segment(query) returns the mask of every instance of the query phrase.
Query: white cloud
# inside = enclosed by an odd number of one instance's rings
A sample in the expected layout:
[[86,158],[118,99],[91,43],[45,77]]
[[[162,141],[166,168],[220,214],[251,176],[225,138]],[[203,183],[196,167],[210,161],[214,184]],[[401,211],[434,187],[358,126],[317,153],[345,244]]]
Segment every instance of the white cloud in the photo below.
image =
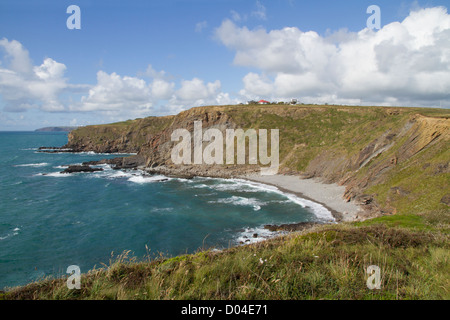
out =
[[205,105],[228,104],[236,102],[237,101],[230,98],[228,93],[223,93],[221,90],[221,82],[218,80],[206,83],[202,80],[198,78],[194,78],[191,80],[184,80],[181,82],[181,86],[175,93],[173,97],[170,101],[170,104],[179,110],[181,106],[184,106],[183,110],[192,107]]
[[57,62],[50,58],[45,59],[41,65],[33,67],[28,53],[19,42],[15,40],[9,41],[5,38],[0,41],[0,48],[3,48],[6,53],[5,57],[7,62],[7,67],[0,67],[0,93],[6,105],[4,109],[11,112],[20,112],[35,108],[39,108],[46,111],[61,111],[65,108],[60,102],[58,96],[65,90],[71,87],[67,85],[66,80],[63,76],[66,69],[65,65]]
[[152,97],[157,100],[166,100],[170,98],[173,95],[174,91],[175,84],[174,83],[159,79],[155,79],[151,85],[150,84],[151,88]]
[[202,99],[206,99],[218,93],[217,91],[220,89],[221,84],[218,80],[213,83],[209,83],[205,84],[203,80],[195,78],[191,80],[184,80],[181,84],[181,88],[177,92],[177,97],[182,100],[191,101]]
[[169,74],[168,76],[164,70],[158,71],[157,71],[149,64],[144,74],[142,75],[149,77],[153,79],[168,79],[170,78]]
[[58,79],[62,78],[63,75],[67,67],[63,64],[55,61],[50,58],[46,58],[48,59],[45,59],[42,65],[33,68],[34,72],[40,79],[45,80]]
[[31,72],[32,68],[32,64],[29,55],[28,51],[24,48],[21,43],[15,40],[9,41],[5,38],[0,40],[0,47],[4,50],[6,54],[6,58],[10,59],[10,66],[9,66],[11,70],[20,73],[27,73]]
[[152,108],[151,97],[151,89],[145,80],[134,77],[122,76],[115,73],[108,74],[102,70],[97,73],[97,84],[89,90],[88,96],[83,96],[80,105],[74,107],[79,111],[111,111],[136,112],[140,110],[148,111]]
[[265,97],[267,98],[273,95],[274,90],[274,86],[270,79],[262,75],[250,72],[243,78],[244,88],[240,93],[250,99],[261,97]]
[[100,70],[97,75],[97,84],[89,90],[89,94],[81,98],[81,103],[74,106],[72,111],[100,111],[117,116],[121,115],[134,116],[147,116],[151,114],[173,114],[192,107],[197,106],[216,104],[227,104],[233,102],[227,93],[221,92],[221,84],[219,80],[212,82],[205,82],[199,78],[195,78],[191,80],[182,80],[178,89],[176,89],[176,84],[162,79],[155,79],[149,83],[142,79],[135,77],[121,76],[115,73],[108,74]]
[[[187,109],[191,107],[209,104],[226,104],[232,101],[228,94],[221,92],[221,84],[219,80],[206,83],[198,78],[180,81],[178,90],[170,75],[163,71],[156,71],[150,64],[140,76],[123,76],[113,72],[109,74],[101,70],[97,72],[97,81],[95,85],[75,84],[70,84],[64,76],[67,66],[47,57],[40,65],[33,66],[28,53],[18,41],[1,39],[0,46],[5,52],[4,59],[0,65],[0,94],[4,105],[3,110],[10,112],[23,112],[34,109],[51,112],[96,112],[114,119],[147,116],[155,113],[164,114],[172,113]],[[74,99],[73,93],[77,93],[82,95],[80,99]],[[69,97],[63,100],[62,93],[69,93]]]
[[195,32],[199,33],[203,31],[203,29],[205,29],[206,28],[208,24],[207,25],[207,21],[201,21],[203,22],[198,22],[195,27]]
[[266,20],[266,8],[260,1],[256,1],[256,9],[250,13],[252,14],[250,15],[257,17],[257,18],[262,20]]
[[244,89],[240,93],[246,97],[257,96],[287,98],[296,96],[302,100],[320,101],[326,99],[331,103],[339,103],[343,101],[372,104],[439,105],[438,100],[450,100],[450,16],[444,7],[435,7],[412,12],[404,21],[390,23],[377,32],[366,29],[354,33],[343,30],[322,36],[313,31],[304,32],[295,27],[269,31],[259,28],[250,31],[247,27],[239,27],[230,20],[224,20],[214,34],[227,47],[235,50],[234,64],[258,69],[260,73],[251,72],[243,78]]

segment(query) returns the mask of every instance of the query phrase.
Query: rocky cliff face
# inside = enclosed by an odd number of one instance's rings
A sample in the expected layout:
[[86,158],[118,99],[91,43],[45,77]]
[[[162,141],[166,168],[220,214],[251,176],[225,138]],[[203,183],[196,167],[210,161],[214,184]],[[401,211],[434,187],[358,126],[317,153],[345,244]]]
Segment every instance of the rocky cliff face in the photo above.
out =
[[155,135],[165,128],[170,125],[174,117],[172,116],[164,117],[151,117],[104,125],[97,125],[81,127],[73,131],[68,134],[68,143],[63,148],[69,148],[77,152],[92,151],[99,153],[138,153],[143,145]]
[[[406,201],[420,201],[426,189],[416,189],[411,184],[428,182],[434,193],[432,203],[423,209],[436,208],[435,199],[445,197],[448,189],[448,179],[450,111],[429,109],[325,106],[222,106],[193,108],[175,116],[146,118],[114,124],[84,127],[71,132],[66,147],[81,151],[138,153],[133,157],[123,159],[125,167],[142,166],[153,172],[185,176],[200,175],[228,177],[250,171],[259,171],[259,165],[200,165],[180,166],[172,163],[171,152],[176,143],[171,141],[171,133],[177,129],[186,129],[192,133],[194,129],[194,121],[202,121],[203,130],[215,128],[224,133],[226,129],[280,129],[280,173],[301,175],[305,177],[319,177],[326,182],[336,182],[347,187],[345,196],[348,200],[355,199],[367,205],[372,205],[388,213],[395,213],[401,208],[407,209],[412,206],[402,205]],[[441,203],[436,206],[446,205]]]

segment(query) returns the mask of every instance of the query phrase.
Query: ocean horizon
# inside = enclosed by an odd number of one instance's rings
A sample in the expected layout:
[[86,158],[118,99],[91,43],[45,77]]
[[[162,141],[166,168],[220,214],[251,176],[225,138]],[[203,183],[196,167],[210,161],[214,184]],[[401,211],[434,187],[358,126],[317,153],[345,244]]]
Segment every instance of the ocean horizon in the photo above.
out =
[[64,275],[68,266],[77,264],[83,273],[109,264],[111,258],[129,250],[137,258],[157,257],[161,254],[171,256],[195,252],[201,249],[213,249],[218,250],[264,240],[279,234],[263,228],[268,224],[283,224],[303,222],[323,222],[332,218],[330,212],[320,205],[292,194],[282,192],[276,187],[240,179],[225,179],[202,177],[187,179],[148,175],[140,170],[114,170],[108,165],[98,165],[103,171],[91,173],[60,173],[69,165],[94,160],[117,157],[117,154],[98,154],[93,152],[71,153],[66,152],[46,153],[37,150],[42,146],[61,146],[67,143],[67,132],[1,131],[0,136],[0,289],[22,285],[47,277],[59,277]]

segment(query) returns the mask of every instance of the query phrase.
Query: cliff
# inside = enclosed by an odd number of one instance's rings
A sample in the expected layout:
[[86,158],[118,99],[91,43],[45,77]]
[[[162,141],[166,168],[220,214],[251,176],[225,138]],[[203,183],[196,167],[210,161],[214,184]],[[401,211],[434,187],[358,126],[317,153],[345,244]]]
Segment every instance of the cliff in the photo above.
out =
[[215,128],[223,132],[227,129],[279,129],[280,143],[280,173],[300,175],[306,178],[317,177],[328,183],[335,182],[346,187],[346,200],[356,200],[372,209],[379,210],[384,213],[409,213],[441,209],[448,209],[449,169],[450,150],[449,146],[450,111],[440,109],[332,106],[220,106],[192,108],[175,116],[145,118],[112,124],[85,127],[72,131],[69,135],[69,142],[65,147],[80,151],[137,153],[138,155],[122,159],[125,167],[141,166],[152,172],[185,176],[200,175],[228,177],[260,169],[255,165],[196,165],[184,166],[174,165],[171,160],[171,151],[177,143],[170,140],[173,130],[183,128],[193,132],[195,121],[202,121],[203,130]]

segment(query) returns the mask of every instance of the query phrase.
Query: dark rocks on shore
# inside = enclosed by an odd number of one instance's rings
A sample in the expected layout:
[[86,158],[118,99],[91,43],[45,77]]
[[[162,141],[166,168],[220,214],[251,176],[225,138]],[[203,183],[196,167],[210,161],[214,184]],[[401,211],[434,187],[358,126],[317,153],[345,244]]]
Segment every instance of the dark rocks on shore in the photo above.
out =
[[66,173],[71,173],[88,172],[92,172],[103,171],[103,169],[101,168],[93,168],[87,165],[70,165],[69,167],[59,173],[65,174]]
[[38,150],[49,150],[60,149],[60,147],[49,147],[41,146],[43,147],[39,147]]
[[113,168],[122,166],[123,159],[122,157],[117,157],[119,158],[108,159],[96,160],[84,162],[83,161],[82,165],[88,165],[86,166],[95,165],[100,165],[105,164],[112,165],[113,167]]
[[111,159],[104,159],[96,161],[91,161],[81,163],[84,165],[97,165],[106,164],[111,165],[114,170],[125,169],[136,169],[140,166],[144,165],[143,158],[137,155],[133,156],[123,157],[118,157]]
[[53,153],[70,152],[77,152],[74,150],[69,148],[57,147],[47,147],[43,146],[38,148],[38,152],[47,153]]

